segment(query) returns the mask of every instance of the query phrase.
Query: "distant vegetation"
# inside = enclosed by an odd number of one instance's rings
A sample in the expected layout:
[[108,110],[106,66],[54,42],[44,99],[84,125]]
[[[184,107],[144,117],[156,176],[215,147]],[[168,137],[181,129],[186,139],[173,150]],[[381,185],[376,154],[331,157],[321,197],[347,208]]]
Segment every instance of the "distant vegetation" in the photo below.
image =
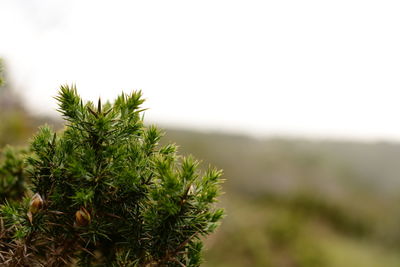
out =
[[36,130],[38,126],[46,122],[56,126],[59,129],[61,120],[56,120],[49,117],[34,117],[28,113],[12,84],[7,78],[7,72],[2,72],[3,68],[3,63],[0,58],[0,132],[0,148],[8,144],[19,145],[24,145]]
[[400,145],[393,143],[362,143],[342,141],[326,141],[276,138],[260,139],[216,133],[204,133],[182,130],[169,130],[165,141],[175,141],[181,145],[181,150],[207,160],[204,165],[210,163],[224,169],[226,177],[224,203],[228,215],[220,230],[209,244],[208,258],[210,266],[350,266],[400,266],[400,233],[399,229],[400,211],[397,204],[400,199]]

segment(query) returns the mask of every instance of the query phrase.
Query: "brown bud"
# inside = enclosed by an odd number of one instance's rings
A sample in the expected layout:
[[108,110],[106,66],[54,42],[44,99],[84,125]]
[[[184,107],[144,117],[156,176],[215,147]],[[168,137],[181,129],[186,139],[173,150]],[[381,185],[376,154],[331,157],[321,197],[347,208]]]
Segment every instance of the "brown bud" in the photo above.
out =
[[35,193],[31,199],[30,204],[29,211],[33,214],[37,213],[42,207],[44,202],[40,195],[37,192],[36,195]]
[[79,227],[88,225],[90,223],[91,219],[90,213],[83,207],[81,207],[75,214],[75,221],[77,226],[79,226]]
[[29,204],[29,210],[27,214],[29,220],[32,224],[33,216],[33,215],[37,213],[42,207],[44,202],[40,195],[37,193],[32,196],[32,197]]

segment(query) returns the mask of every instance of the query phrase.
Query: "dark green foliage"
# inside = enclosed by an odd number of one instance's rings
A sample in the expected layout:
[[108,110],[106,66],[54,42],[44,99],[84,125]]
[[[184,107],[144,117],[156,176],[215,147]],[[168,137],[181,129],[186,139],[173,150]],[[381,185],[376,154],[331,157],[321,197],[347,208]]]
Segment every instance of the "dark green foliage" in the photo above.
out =
[[[154,126],[144,127],[140,105],[144,102],[140,91],[127,95],[123,94],[113,103],[83,103],[74,87],[62,86],[58,98],[59,110],[67,122],[65,130],[55,134],[49,126],[42,127],[31,143],[31,156],[26,158],[26,164],[9,156],[0,170],[0,178],[6,181],[8,173],[17,180],[5,185],[17,192],[16,185],[20,183],[17,170],[24,172],[29,170],[30,191],[27,197],[17,203],[7,203],[0,208],[3,222],[0,251],[0,261],[7,266],[156,266],[200,266],[202,243],[200,238],[214,231],[223,215],[222,211],[213,207],[220,189],[221,172],[210,167],[204,174],[198,170],[198,162],[191,157],[184,158],[177,155],[175,146],[170,144],[161,147],[157,144],[163,134]],[[43,202],[33,202],[32,194],[39,194]],[[32,223],[28,215],[29,211],[32,215]]]

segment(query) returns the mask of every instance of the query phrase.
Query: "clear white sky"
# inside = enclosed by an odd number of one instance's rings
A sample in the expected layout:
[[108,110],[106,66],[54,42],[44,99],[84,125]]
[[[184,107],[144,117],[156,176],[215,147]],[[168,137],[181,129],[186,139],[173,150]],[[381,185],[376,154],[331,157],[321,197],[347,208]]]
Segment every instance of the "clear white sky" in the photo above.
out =
[[0,0],[0,56],[5,58],[14,83],[22,92],[30,107],[40,113],[49,112],[55,108],[54,97],[60,84],[75,83],[83,97],[94,100],[100,97],[112,99],[120,92],[141,88],[148,100],[146,118],[154,122],[178,126],[241,132],[259,135],[281,134],[288,135],[374,139],[400,139],[400,1],[368,0],[301,1],[297,0],[255,1],[206,1],[163,1]]

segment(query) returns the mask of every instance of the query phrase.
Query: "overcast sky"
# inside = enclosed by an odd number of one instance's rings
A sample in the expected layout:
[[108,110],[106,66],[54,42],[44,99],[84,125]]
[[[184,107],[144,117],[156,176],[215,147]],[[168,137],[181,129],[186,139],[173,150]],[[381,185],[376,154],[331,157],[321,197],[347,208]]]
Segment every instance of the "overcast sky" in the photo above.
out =
[[39,113],[51,112],[56,106],[53,99],[60,85],[75,83],[84,98],[94,100],[100,96],[111,100],[122,91],[128,92],[134,89],[142,89],[147,100],[146,119],[165,125],[265,135],[277,134],[314,137],[378,139],[400,139],[400,1],[376,0],[294,1],[216,1],[144,1],[0,0],[0,57],[4,57],[14,85],[21,90],[31,109]]

